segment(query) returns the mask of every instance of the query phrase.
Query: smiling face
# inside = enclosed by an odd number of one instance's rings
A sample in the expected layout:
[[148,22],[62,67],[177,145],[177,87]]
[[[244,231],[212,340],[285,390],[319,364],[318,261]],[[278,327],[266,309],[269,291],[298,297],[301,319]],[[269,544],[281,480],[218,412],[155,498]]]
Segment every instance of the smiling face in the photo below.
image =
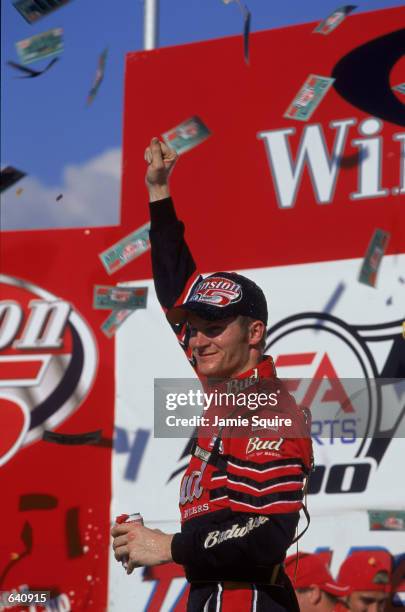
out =
[[190,313],[188,322],[190,327],[190,347],[195,358],[199,374],[211,378],[229,378],[234,377],[256,366],[261,358],[261,351],[257,349],[265,327],[261,321],[253,321],[248,327],[241,325],[240,317],[232,317],[221,320],[209,321]]

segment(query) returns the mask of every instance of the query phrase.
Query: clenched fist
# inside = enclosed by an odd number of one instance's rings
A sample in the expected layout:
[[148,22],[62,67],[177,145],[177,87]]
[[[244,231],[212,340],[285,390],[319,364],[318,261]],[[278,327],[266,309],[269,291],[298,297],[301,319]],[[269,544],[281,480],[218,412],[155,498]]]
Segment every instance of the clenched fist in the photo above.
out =
[[146,148],[144,157],[148,164],[145,180],[149,193],[150,201],[155,201],[169,196],[169,177],[173,169],[178,157],[177,153],[162,142],[160,142],[158,138],[154,137],[151,141],[150,145]]

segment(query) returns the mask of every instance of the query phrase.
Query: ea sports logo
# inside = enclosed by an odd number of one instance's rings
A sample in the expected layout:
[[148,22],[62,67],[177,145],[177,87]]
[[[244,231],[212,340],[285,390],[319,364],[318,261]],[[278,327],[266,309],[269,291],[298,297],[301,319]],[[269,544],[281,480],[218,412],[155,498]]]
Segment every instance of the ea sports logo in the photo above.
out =
[[[289,380],[288,384],[298,403],[311,409],[313,420],[325,423],[330,427],[334,424],[351,423],[352,439],[345,439],[340,430],[340,436],[330,434],[331,442],[335,444],[334,454],[340,454],[342,460],[375,455],[375,460],[379,462],[404,413],[401,407],[390,404],[395,418],[392,422],[386,418],[382,419],[382,393],[385,382],[394,381],[398,370],[398,341],[401,322],[358,326],[351,325],[336,317],[325,313],[310,312],[291,316],[274,325],[268,332],[268,343],[266,349],[274,358],[278,376]],[[384,363],[379,357],[379,369],[372,351],[381,340],[391,346]],[[312,433],[319,438],[319,447],[325,446],[320,437],[327,438],[326,432],[312,429]],[[342,449],[336,448],[336,437],[343,438]],[[377,446],[381,448],[384,439],[385,450],[377,452]],[[373,445],[373,440],[379,438],[381,443]]]
[[0,274],[1,299],[0,305],[0,426],[2,433],[0,444],[0,465],[6,463],[20,448],[41,438],[44,429],[55,429],[78,408],[90,389],[94,380],[97,364],[97,349],[92,333],[84,320],[70,303],[28,282]]
[[[335,494],[361,494],[367,489],[369,480],[381,464],[394,436],[405,432],[405,404],[401,401],[402,391],[395,385],[404,378],[405,360],[403,356],[402,319],[389,322],[359,325],[352,325],[337,317],[323,312],[306,312],[287,317],[271,327],[267,333],[266,353],[271,354],[275,362],[278,377],[282,378],[298,403],[311,409],[312,423],[311,430],[315,454],[315,469],[311,474],[308,493],[312,494],[325,493],[322,503],[333,508]],[[167,481],[169,482],[185,469],[186,465],[174,470]],[[180,458],[184,458],[192,447],[190,440]],[[388,403],[382,402],[388,397]]]

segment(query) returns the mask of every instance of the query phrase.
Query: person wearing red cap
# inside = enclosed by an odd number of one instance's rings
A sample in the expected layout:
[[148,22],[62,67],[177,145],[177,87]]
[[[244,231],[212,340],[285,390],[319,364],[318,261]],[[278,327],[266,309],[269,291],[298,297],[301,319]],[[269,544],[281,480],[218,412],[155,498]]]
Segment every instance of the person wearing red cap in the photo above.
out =
[[338,580],[349,585],[349,592],[346,601],[351,611],[356,612],[384,612],[391,590],[391,580],[392,562],[391,555],[386,551],[360,551],[353,553],[345,559],[341,567],[339,573]]
[[301,612],[343,612],[347,607],[338,599],[346,596],[349,591],[349,587],[338,583],[334,580],[326,566],[318,555],[301,552],[296,555],[288,556],[285,562],[285,570],[293,584]]

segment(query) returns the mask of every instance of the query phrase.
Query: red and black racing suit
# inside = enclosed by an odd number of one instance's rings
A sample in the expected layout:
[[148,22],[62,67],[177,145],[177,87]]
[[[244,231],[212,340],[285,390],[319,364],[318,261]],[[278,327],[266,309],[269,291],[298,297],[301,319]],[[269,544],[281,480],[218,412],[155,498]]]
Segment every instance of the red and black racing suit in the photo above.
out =
[[[187,610],[193,612],[299,611],[294,592],[282,566],[285,555],[294,538],[303,501],[304,481],[311,467],[312,449],[310,438],[283,438],[267,430],[265,439],[251,430],[245,437],[198,437],[194,445],[192,457],[182,480],[180,493],[181,533],[175,534],[172,543],[172,556],[174,561],[184,566],[187,579],[191,584]],[[177,218],[171,197],[150,204],[151,224],[150,234],[154,280],[158,298],[164,310],[181,303],[198,277],[195,264],[184,238],[184,225]],[[248,393],[263,389],[263,385],[269,389],[282,386],[277,378],[272,358],[266,356],[254,371],[250,370],[237,378]],[[175,326],[174,330],[183,348],[189,356],[186,326]],[[283,388],[284,398],[298,419],[304,418],[289,394]],[[273,442],[267,445],[256,445],[259,440]]]

